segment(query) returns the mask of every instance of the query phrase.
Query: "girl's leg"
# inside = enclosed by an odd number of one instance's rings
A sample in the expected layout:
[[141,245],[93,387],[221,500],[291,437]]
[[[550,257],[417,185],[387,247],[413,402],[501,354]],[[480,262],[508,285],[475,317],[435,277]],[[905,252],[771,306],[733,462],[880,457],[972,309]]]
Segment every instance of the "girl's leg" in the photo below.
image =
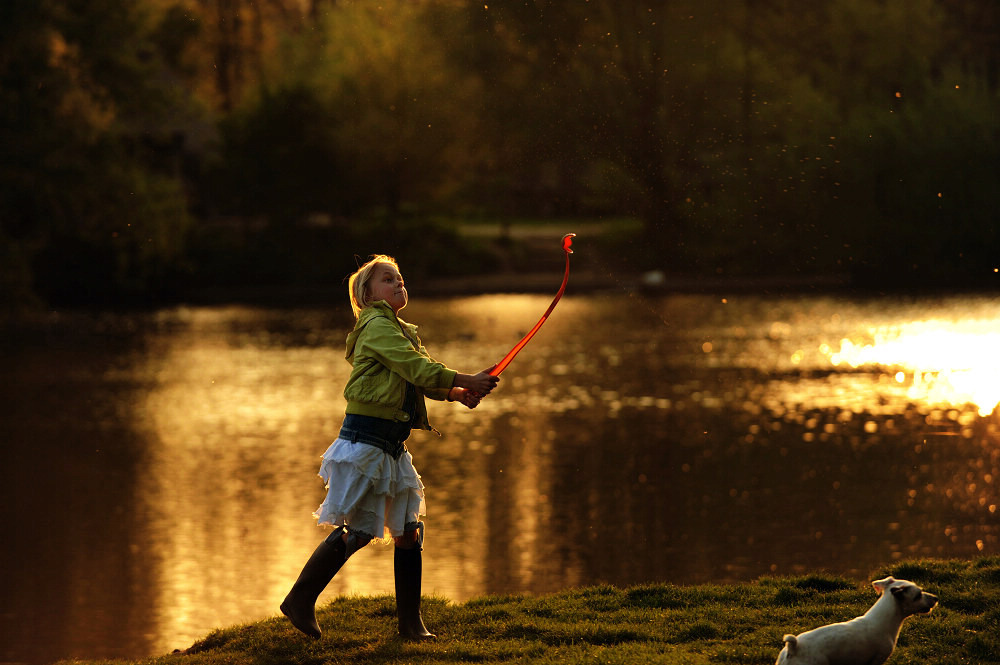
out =
[[395,582],[399,631],[402,639],[417,640],[434,639],[436,636],[428,631],[423,623],[420,611],[422,566],[423,522],[417,522],[416,524],[408,525],[402,536],[395,538],[394,559]]
[[372,540],[369,536],[338,527],[319,545],[305,565],[289,593],[281,604],[280,609],[291,621],[295,627],[310,637],[318,638],[322,635],[315,616],[315,604],[318,596],[325,588],[351,555]]

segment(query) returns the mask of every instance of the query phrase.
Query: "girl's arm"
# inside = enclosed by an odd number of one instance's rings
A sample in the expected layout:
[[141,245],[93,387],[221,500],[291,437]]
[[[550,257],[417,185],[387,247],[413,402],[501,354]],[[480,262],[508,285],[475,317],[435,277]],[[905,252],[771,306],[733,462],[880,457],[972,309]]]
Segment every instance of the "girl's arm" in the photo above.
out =
[[457,372],[417,351],[411,342],[393,322],[383,318],[376,318],[369,323],[358,342],[360,348],[354,352],[370,356],[408,382],[422,389],[428,390],[441,389],[447,390],[453,386]]
[[489,374],[489,369],[473,374],[459,373],[432,359],[421,346],[422,353],[415,348],[411,342],[396,325],[386,319],[379,318],[372,321],[365,330],[362,344],[370,354],[391,370],[402,376],[405,380],[423,389],[448,389],[454,387],[464,388],[482,395],[489,394],[500,379]]

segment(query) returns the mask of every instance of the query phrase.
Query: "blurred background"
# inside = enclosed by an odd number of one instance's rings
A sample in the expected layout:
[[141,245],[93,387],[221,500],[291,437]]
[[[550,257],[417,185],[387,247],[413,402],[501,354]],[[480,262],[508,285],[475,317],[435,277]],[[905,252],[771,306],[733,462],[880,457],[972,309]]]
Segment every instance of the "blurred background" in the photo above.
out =
[[[353,325],[343,279],[371,252],[397,256],[413,300],[405,311],[436,358],[461,371],[476,371],[500,359],[545,311],[563,271],[562,234],[576,232],[569,289],[557,310],[478,410],[431,404],[441,437],[415,435],[408,443],[429,491],[424,591],[457,602],[485,594],[539,593],[588,584],[708,583],[825,571],[863,582],[873,569],[904,558],[1000,556],[1000,359],[1000,134],[1000,5],[994,0],[659,0],[468,2],[448,0],[3,0],[0,9],[0,526],[0,661],[39,665],[59,658],[144,657],[188,646],[218,627],[270,617],[323,533],[309,517],[324,495],[315,470],[343,418],[344,338]],[[392,593],[391,552],[373,546],[358,553],[324,595]]]
[[997,233],[999,7],[992,0],[836,0],[818,5],[777,0],[692,1],[464,2],[458,0],[7,0],[0,11],[0,299],[18,309],[31,302],[93,304],[176,301],[226,291],[339,284],[359,254],[385,250],[399,255],[411,276],[523,272],[535,260],[505,225],[556,219],[599,220],[609,266],[701,277],[785,277],[807,282],[816,275],[869,288],[996,286],[1000,240]]

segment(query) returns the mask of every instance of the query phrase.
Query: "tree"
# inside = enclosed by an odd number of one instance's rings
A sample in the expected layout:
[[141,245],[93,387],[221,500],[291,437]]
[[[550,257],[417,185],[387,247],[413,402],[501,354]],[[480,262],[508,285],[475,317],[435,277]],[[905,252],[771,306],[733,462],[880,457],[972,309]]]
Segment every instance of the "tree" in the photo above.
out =
[[[420,205],[449,196],[475,153],[477,115],[468,111],[476,106],[477,82],[447,60],[440,44],[441,27],[434,22],[448,17],[427,10],[423,5],[402,0],[378,3],[341,3],[330,9],[309,34],[287,39],[266,70],[264,87],[287,87],[311,90],[328,112],[327,125],[335,135],[336,151],[342,166],[337,173],[351,183],[356,196],[365,196],[364,204],[381,207],[392,219],[407,205]],[[332,172],[327,179],[334,186]]]
[[[568,5],[549,2],[520,3],[487,9],[480,20],[491,54],[473,61],[481,70],[490,95],[487,108],[500,110],[494,120],[498,145],[510,131],[531,136],[517,145],[526,151],[507,160],[511,168],[547,161],[578,177],[589,165],[614,182],[623,196],[615,203],[643,218],[651,260],[666,260],[674,265],[687,254],[685,247],[699,232],[693,214],[703,207],[709,184],[704,172],[705,158],[726,150],[738,128],[742,70],[732,66],[734,59],[720,12],[689,1],[641,3],[599,0]],[[519,124],[526,112],[513,113],[513,108],[528,109],[527,124]]]
[[[766,0],[716,4],[683,0],[651,2],[595,0],[568,5],[546,2],[468,8],[477,23],[479,43],[467,47],[479,56],[465,59],[485,80],[497,154],[508,155],[503,168],[532,174],[532,164],[553,163],[582,181],[593,168],[604,169],[628,196],[619,209],[636,211],[644,221],[648,263],[695,271],[841,271],[877,261],[892,236],[916,239],[923,248],[946,221],[935,204],[915,209],[931,185],[921,172],[947,183],[936,164],[951,164],[967,177],[990,172],[996,158],[996,124],[980,112],[996,103],[975,81],[989,80],[989,66],[974,65],[968,49],[959,49],[945,6],[990,20],[993,15],[980,0],[889,0],[877,3],[843,0],[823,5]],[[962,198],[962,220],[991,215],[991,186]],[[958,53],[966,75],[958,82],[963,94],[942,94]],[[957,118],[955,124],[935,121],[944,114]],[[921,264],[937,254],[928,248]],[[983,233],[956,234],[983,239]],[[979,44],[994,43],[980,34]],[[956,163],[969,158],[968,169]]]
[[4,98],[0,118],[0,141],[9,148],[0,157],[0,235],[16,258],[11,265],[19,266],[14,280],[8,275],[6,289],[16,297],[35,289],[53,298],[105,299],[122,292],[140,293],[158,284],[180,255],[187,218],[182,189],[175,170],[176,137],[182,123],[194,118],[183,92],[174,86],[159,54],[150,47],[152,26],[142,8],[129,1],[14,0],[4,4],[0,48],[0,91]]

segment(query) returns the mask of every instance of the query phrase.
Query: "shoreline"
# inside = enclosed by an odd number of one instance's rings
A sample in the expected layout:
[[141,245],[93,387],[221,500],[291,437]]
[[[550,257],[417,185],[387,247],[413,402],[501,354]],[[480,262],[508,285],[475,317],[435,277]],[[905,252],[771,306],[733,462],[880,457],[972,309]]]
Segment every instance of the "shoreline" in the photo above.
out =
[[[754,294],[837,293],[841,292],[878,293],[855,288],[847,275],[809,276],[783,276],[746,278],[678,276],[667,276],[657,272],[625,274],[618,276],[586,270],[578,270],[570,275],[565,296],[610,292],[651,295],[690,294]],[[471,277],[415,278],[407,285],[412,297],[430,298],[511,294],[555,294],[561,282],[564,273],[548,272],[527,272],[523,273],[497,273]],[[308,286],[266,286],[205,288],[178,298],[173,304],[194,306],[236,304],[280,306],[285,305],[300,306],[338,304],[342,302],[346,287],[340,283]]]
[[[1000,295],[1000,287],[990,284],[968,285],[963,287],[889,286],[877,288],[856,284],[848,274],[808,275],[783,275],[750,277],[666,275],[657,271],[616,275],[585,268],[571,273],[565,296],[616,293],[631,296],[708,295],[723,297],[742,295],[770,297],[811,295],[865,298],[894,297],[916,298],[949,295]],[[244,306],[278,308],[338,307],[346,301],[346,285],[340,282],[304,285],[287,284],[207,287],[184,291],[157,299],[138,298],[99,303],[75,302],[47,304],[38,302],[19,308],[8,309],[0,323],[0,331],[14,332],[60,313],[112,313],[147,312],[178,307]],[[504,272],[473,276],[457,276],[442,278],[413,278],[409,287],[412,298],[441,298],[512,294],[554,295],[563,277],[563,272]]]

